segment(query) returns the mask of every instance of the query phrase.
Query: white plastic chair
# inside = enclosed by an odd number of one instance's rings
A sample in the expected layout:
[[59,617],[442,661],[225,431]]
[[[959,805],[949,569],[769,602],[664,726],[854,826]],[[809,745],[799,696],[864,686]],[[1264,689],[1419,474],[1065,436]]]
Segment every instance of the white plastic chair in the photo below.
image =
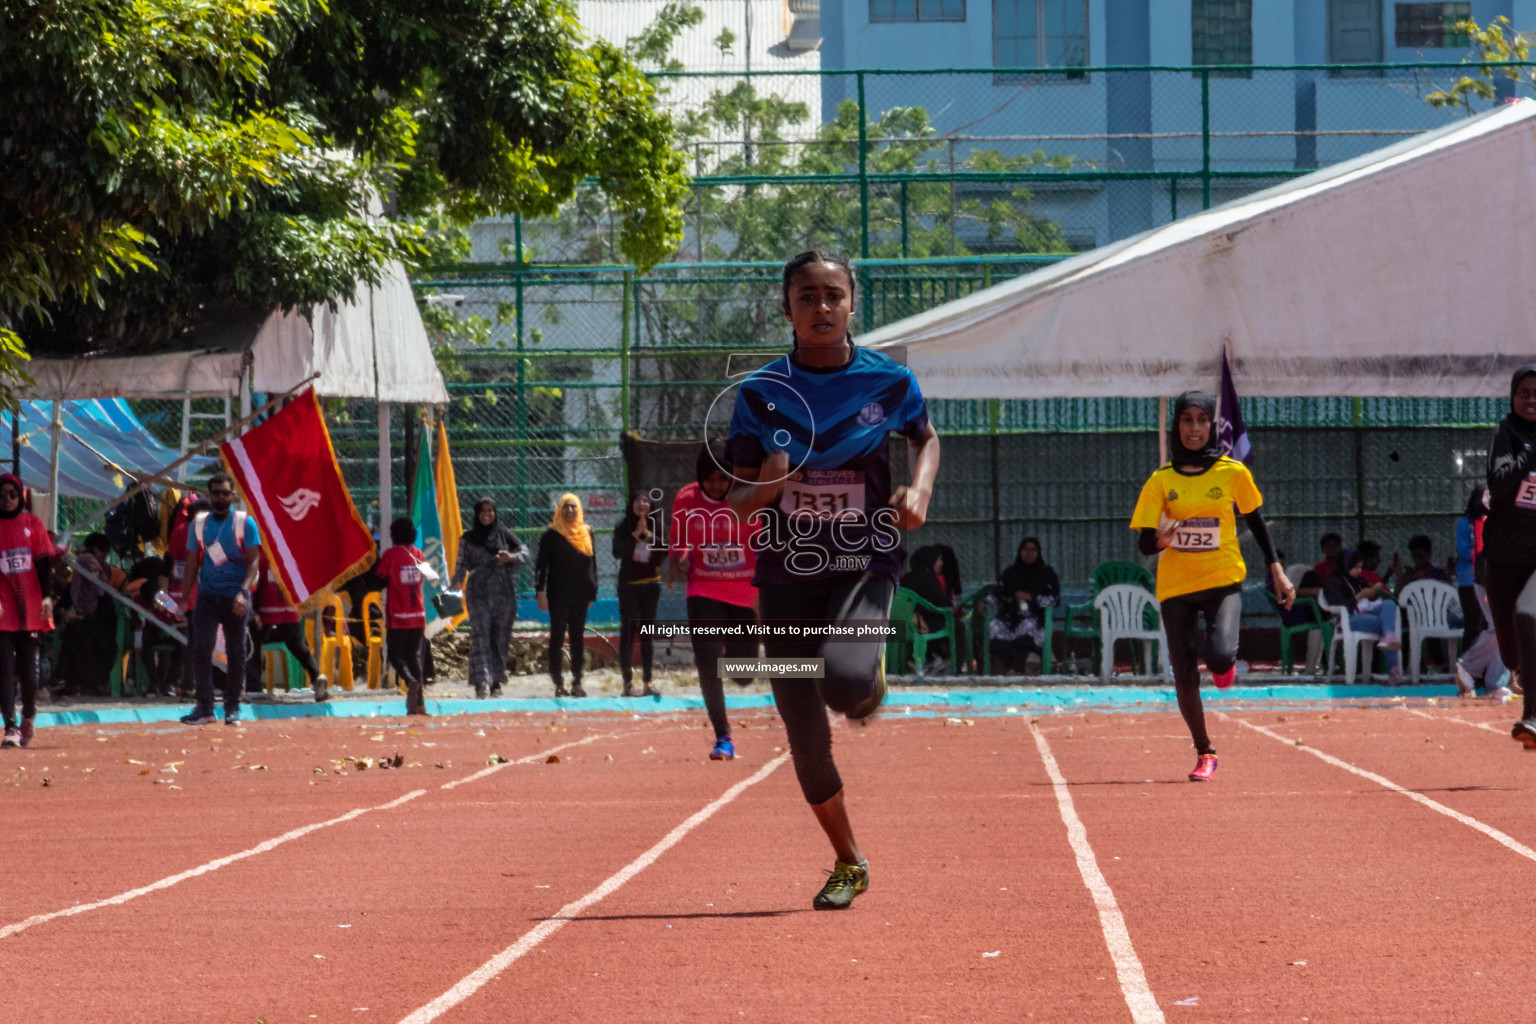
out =
[[[1150,605],[1157,612],[1154,596],[1141,586],[1129,584],[1116,584],[1104,588],[1094,599],[1094,606],[1099,614],[1102,646],[1101,667],[1101,682],[1109,683],[1113,669],[1115,641],[1124,639],[1155,643],[1164,680],[1171,678],[1168,647],[1160,619],[1157,627],[1148,631],[1144,625],[1145,610]],[[1150,647],[1144,647],[1145,674],[1152,675],[1152,651]]]
[[1441,639],[1452,643],[1449,657],[1451,662],[1455,661],[1463,634],[1462,627],[1452,627],[1449,622],[1449,615],[1460,610],[1459,592],[1448,583],[1434,580],[1417,580],[1402,589],[1398,603],[1406,615],[1411,642],[1409,654],[1409,678],[1414,684],[1420,680],[1423,642],[1432,639]]
[[1328,603],[1324,594],[1320,592],[1317,599],[1320,609],[1325,613],[1333,616],[1336,624],[1326,661],[1326,678],[1333,678],[1334,649],[1343,646],[1345,680],[1346,684],[1353,684],[1363,656],[1363,664],[1366,683],[1371,681],[1375,645],[1382,639],[1380,634],[1356,631],[1351,628],[1348,606],[1335,606]]

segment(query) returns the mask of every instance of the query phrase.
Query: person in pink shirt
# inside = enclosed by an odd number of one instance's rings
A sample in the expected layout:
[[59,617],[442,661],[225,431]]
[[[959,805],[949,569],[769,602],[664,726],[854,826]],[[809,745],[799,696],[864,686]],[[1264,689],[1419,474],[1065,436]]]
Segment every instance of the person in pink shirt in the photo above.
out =
[[[690,627],[696,630],[717,626],[740,628],[756,622],[757,589],[752,582],[757,564],[752,540],[758,525],[739,521],[725,499],[731,485],[731,466],[723,440],[705,444],[696,461],[696,482],[681,487],[674,500],[671,518],[667,585],[670,590],[685,568],[687,573],[687,605]],[[720,657],[754,659],[758,652],[757,641],[694,635],[692,644],[701,690],[715,737],[711,760],[733,760],[734,747],[726,714],[723,685],[717,662]],[[751,678],[736,678],[736,684],[746,686]]]

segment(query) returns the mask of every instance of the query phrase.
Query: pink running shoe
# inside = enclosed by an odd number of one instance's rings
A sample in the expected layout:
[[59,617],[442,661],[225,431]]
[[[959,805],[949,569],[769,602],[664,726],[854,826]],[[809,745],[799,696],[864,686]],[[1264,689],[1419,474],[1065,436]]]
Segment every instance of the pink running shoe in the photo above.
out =
[[1193,782],[1207,782],[1213,779],[1218,763],[1217,756],[1213,753],[1203,753],[1199,755],[1196,767],[1189,774],[1188,779]]
[[19,740],[22,748],[29,748],[34,736],[34,720],[31,718],[24,718],[21,720]]
[[1218,689],[1226,689],[1231,687],[1235,680],[1235,665],[1224,672],[1220,673],[1213,673],[1212,678],[1213,685]]

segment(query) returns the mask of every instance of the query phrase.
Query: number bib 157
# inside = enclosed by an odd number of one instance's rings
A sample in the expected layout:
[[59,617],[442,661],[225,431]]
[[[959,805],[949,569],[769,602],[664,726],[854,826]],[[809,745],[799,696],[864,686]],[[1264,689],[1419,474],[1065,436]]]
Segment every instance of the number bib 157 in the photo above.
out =
[[865,490],[864,473],[856,470],[806,470],[785,482],[780,504],[781,511],[787,514],[811,514],[821,519],[852,511],[861,512],[865,510]]
[[1517,491],[1514,502],[1517,507],[1525,509],[1536,509],[1536,472],[1526,474],[1526,479],[1521,482]]
[[1220,549],[1220,524],[1218,519],[1203,517],[1181,520],[1174,529],[1171,546],[1176,550],[1191,553],[1212,552]]
[[25,547],[7,549],[0,553],[0,571],[7,575],[13,575],[25,573],[32,571],[33,566],[31,549]]

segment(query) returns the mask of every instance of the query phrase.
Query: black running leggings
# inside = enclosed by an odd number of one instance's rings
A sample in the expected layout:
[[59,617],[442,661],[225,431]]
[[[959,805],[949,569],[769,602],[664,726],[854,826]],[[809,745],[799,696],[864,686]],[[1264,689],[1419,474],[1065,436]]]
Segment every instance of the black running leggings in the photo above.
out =
[[1536,718],[1536,655],[1536,565],[1501,562],[1490,556],[1487,562],[1485,588],[1501,659],[1506,666],[1518,670],[1521,684],[1525,691],[1523,718]]
[[582,599],[557,599],[551,596],[548,600],[550,628],[547,652],[547,663],[549,676],[557,689],[562,686],[562,648],[568,635],[570,653],[572,686],[579,685],[583,676],[585,648],[585,624],[590,602]]
[[[767,658],[824,658],[823,679],[776,679],[771,683],[777,709],[785,724],[798,780],[808,804],[822,804],[842,790],[843,784],[832,756],[832,740],[826,709],[845,714],[873,696],[882,667],[884,644],[881,639],[851,640],[821,638],[805,641],[770,640],[764,644]],[[817,620],[833,624],[851,621],[888,622],[895,583],[887,577],[848,574],[825,579],[759,586],[759,605],[764,624],[780,620]]]
[[[619,661],[622,679],[627,686],[633,677],[633,650],[639,625],[654,622],[660,595],[660,583],[652,582],[640,584],[620,583],[617,589],[621,626],[619,652]],[[642,679],[647,685],[652,681],[654,658],[654,639],[650,636],[639,636]]]
[[[721,657],[737,659],[751,659],[757,657],[758,645],[756,640],[727,641],[700,636],[691,640],[701,691],[709,718],[717,738],[729,735],[730,729],[725,706],[723,682],[718,670],[717,660]],[[689,622],[699,624],[718,622],[748,624],[757,622],[756,612],[750,607],[743,607],[707,597],[691,596],[686,599]],[[733,679],[739,686],[747,686],[753,681],[751,677]]]
[[407,690],[406,697],[407,713],[425,713],[423,690],[423,671],[422,654],[424,643],[424,629],[420,627],[408,628],[389,628],[386,632],[386,658],[389,664],[405,682]]
[[[1208,737],[1200,691],[1199,660],[1203,638],[1205,662],[1213,675],[1225,672],[1235,665],[1241,619],[1241,589],[1239,583],[1169,598],[1160,604],[1180,711],[1199,753],[1214,752]],[[1203,636],[1197,619],[1201,614],[1205,620]]]
[[38,633],[23,631],[0,631],[0,711],[5,729],[17,728],[15,703],[16,705],[18,681],[20,685],[23,719],[33,719],[36,714],[36,695],[39,671],[38,648]]

